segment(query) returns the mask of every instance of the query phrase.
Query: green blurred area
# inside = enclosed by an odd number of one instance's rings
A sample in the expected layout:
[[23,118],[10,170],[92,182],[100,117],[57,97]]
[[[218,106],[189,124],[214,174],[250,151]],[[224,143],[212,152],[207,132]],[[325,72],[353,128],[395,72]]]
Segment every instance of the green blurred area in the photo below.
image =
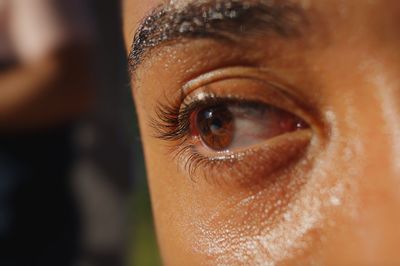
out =
[[[132,221],[131,225],[131,243],[129,251],[129,265],[134,266],[146,266],[161,265],[161,262],[158,250],[152,216],[150,198],[148,189],[141,142],[139,137],[135,137],[134,146],[134,174],[135,178],[134,183],[134,187],[131,198],[131,204],[130,221]],[[139,131],[137,127],[135,127],[133,136],[139,136]],[[137,126],[137,121],[133,124]]]

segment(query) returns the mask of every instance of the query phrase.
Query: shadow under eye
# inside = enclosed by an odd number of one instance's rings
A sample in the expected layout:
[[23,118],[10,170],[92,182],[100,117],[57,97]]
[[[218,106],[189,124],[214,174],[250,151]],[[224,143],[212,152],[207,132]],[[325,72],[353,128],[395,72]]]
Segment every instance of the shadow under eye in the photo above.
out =
[[305,129],[283,134],[248,148],[232,152],[211,152],[197,143],[182,149],[176,154],[179,167],[188,173],[192,180],[206,180],[208,183],[213,184],[231,187],[243,187],[259,186],[263,187],[274,182],[279,176],[296,172],[306,165],[299,162],[302,160],[306,161],[306,155],[307,149],[312,137],[312,131],[309,129]]

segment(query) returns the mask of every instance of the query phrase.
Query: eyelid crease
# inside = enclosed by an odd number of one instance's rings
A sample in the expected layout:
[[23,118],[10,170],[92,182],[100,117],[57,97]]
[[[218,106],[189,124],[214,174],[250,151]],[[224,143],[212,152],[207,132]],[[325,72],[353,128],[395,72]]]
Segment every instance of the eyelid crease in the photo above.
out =
[[182,86],[182,93],[183,97],[188,95],[198,88],[206,86],[212,83],[224,80],[238,78],[244,78],[251,79],[267,83],[273,87],[286,95],[290,96],[301,102],[303,97],[300,96],[295,90],[291,89],[290,85],[286,84],[282,81],[277,81],[278,78],[270,71],[265,68],[259,68],[249,67],[238,66],[234,67],[229,67],[215,70],[201,75],[189,81]]

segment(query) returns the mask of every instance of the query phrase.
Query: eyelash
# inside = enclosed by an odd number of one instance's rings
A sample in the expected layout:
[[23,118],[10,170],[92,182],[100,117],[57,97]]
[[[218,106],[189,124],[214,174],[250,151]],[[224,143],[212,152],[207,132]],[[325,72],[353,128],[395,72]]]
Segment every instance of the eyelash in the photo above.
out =
[[182,107],[178,104],[158,105],[160,106],[156,112],[157,120],[152,120],[152,127],[157,131],[156,137],[163,140],[170,141],[178,141],[184,139],[190,134],[190,116],[195,112],[201,109],[222,104],[234,104],[244,106],[248,106],[250,105],[255,107],[266,104],[253,101],[247,101],[230,97],[217,97],[212,95],[208,95],[200,100],[195,100],[187,104],[184,103]]
[[183,105],[178,103],[160,104],[159,107],[156,111],[156,119],[152,119],[151,125],[155,132],[155,137],[162,140],[172,143],[171,150],[174,159],[179,158],[185,158],[184,168],[192,177],[199,167],[210,167],[218,162],[209,159],[196,151],[194,144],[190,142],[191,135],[191,115],[198,110],[214,105],[222,104],[226,104],[230,102],[235,102],[240,101],[229,98],[216,97],[212,95],[208,95],[200,100],[195,100],[189,103],[183,103]]
[[220,166],[227,166],[231,167],[235,165],[236,160],[230,157],[229,159],[217,159],[209,158],[201,154],[196,150],[195,146],[191,140],[191,115],[197,111],[206,108],[222,104],[233,104],[243,106],[252,106],[255,108],[262,105],[264,106],[268,104],[252,101],[248,101],[232,97],[218,97],[212,94],[210,94],[200,99],[196,99],[188,103],[183,102],[183,106],[179,103],[160,104],[157,110],[155,119],[151,119],[151,126],[155,132],[154,137],[163,140],[172,144],[169,151],[173,154],[173,159],[184,159],[185,163],[183,164],[184,168],[189,174],[193,178],[198,169],[204,169],[203,173],[212,173],[212,170]]

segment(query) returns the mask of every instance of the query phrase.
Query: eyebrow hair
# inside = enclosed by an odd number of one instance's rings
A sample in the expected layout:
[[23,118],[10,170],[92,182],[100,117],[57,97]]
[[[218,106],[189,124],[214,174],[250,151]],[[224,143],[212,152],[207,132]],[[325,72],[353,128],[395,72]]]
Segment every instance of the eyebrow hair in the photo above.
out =
[[199,1],[194,0],[185,5],[182,9],[170,4],[157,7],[142,22],[136,32],[128,59],[130,69],[132,73],[142,61],[147,53],[154,48],[168,42],[182,38],[211,38],[220,41],[233,41],[239,37],[258,36],[267,34],[272,32],[284,37],[288,37],[299,36],[303,29],[307,24],[305,12],[300,6],[292,3],[292,1],[284,0],[277,1],[273,0],[213,0]]

